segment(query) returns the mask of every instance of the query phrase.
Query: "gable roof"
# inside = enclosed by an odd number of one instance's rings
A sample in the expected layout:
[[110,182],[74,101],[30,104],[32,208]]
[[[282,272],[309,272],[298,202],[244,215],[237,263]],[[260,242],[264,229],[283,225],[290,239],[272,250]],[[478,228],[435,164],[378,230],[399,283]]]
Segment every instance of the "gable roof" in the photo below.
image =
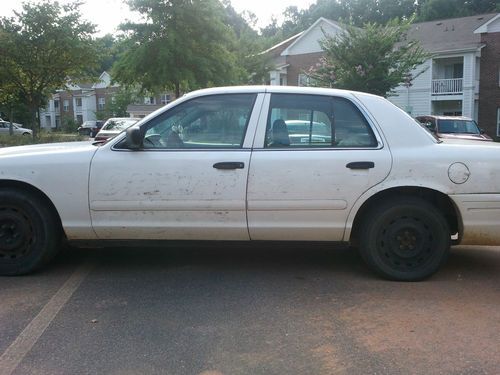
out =
[[499,19],[500,19],[500,13],[498,13],[498,14],[482,25],[473,32],[476,33],[484,33],[488,32],[488,26],[495,21]]
[[423,48],[429,52],[440,52],[478,49],[481,45],[480,35],[473,32],[498,14],[494,13],[492,14],[478,15],[458,18],[439,20],[417,23],[413,24],[408,33],[409,38],[419,40]]
[[320,17],[306,30],[301,33],[286,49],[282,51],[281,55],[285,55],[289,54],[289,51],[317,27],[317,25],[323,22],[327,23],[329,25],[335,29],[342,32],[344,29],[338,22],[322,17]]
[[269,54],[273,56],[273,57],[278,56],[291,44],[305,32],[303,31],[279,43],[260,53],[261,54]]

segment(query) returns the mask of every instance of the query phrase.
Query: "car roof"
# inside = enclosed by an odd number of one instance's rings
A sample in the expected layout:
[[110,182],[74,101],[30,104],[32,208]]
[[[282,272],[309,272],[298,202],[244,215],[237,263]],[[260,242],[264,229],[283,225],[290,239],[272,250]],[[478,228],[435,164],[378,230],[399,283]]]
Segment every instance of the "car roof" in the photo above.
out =
[[193,98],[198,96],[222,94],[251,93],[261,93],[306,94],[329,95],[351,98],[356,94],[364,96],[376,96],[376,95],[360,92],[346,90],[327,88],[308,87],[296,86],[268,86],[262,85],[260,86],[235,86],[211,88],[198,90],[188,93],[183,96],[185,98]]
[[418,119],[423,118],[429,118],[440,119],[447,120],[445,119],[452,120],[463,120],[472,121],[472,119],[468,117],[462,116],[453,116],[435,115],[421,115],[423,116],[419,116],[415,117]]

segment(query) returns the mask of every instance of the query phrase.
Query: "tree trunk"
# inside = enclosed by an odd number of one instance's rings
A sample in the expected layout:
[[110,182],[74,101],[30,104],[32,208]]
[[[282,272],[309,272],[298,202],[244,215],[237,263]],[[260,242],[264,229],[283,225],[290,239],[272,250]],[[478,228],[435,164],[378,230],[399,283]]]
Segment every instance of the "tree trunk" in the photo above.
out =
[[36,117],[38,109],[38,108],[37,104],[30,101],[28,104],[28,106],[30,113],[30,124],[31,128],[33,131],[33,137],[35,140],[38,136],[37,121]]
[[13,124],[12,118],[13,120],[13,106],[11,103],[10,107],[10,111],[9,120],[10,118],[9,127],[9,134],[11,137],[14,133]]
[[179,82],[175,82],[175,91],[176,99],[180,97],[180,84]]

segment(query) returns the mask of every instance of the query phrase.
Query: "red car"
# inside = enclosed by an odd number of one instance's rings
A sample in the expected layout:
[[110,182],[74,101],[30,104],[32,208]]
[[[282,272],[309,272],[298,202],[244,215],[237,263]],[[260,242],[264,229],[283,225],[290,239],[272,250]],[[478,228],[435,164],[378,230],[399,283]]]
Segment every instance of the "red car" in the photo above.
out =
[[483,129],[480,129],[475,121],[469,118],[460,116],[445,116],[429,115],[427,116],[419,116],[415,118],[418,121],[437,136],[438,138],[479,140],[480,141],[494,141],[491,137],[484,133]]

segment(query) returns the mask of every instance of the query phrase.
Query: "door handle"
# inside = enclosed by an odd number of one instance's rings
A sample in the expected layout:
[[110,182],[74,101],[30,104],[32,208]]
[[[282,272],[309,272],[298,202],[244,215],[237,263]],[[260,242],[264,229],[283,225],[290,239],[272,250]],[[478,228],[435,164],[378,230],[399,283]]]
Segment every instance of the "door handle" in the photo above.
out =
[[215,163],[213,166],[213,168],[225,170],[239,169],[243,169],[244,167],[244,163],[242,162],[218,162],[220,163]]
[[352,169],[370,169],[375,167],[375,163],[370,161],[360,161],[358,162],[351,162],[346,165],[347,168]]

